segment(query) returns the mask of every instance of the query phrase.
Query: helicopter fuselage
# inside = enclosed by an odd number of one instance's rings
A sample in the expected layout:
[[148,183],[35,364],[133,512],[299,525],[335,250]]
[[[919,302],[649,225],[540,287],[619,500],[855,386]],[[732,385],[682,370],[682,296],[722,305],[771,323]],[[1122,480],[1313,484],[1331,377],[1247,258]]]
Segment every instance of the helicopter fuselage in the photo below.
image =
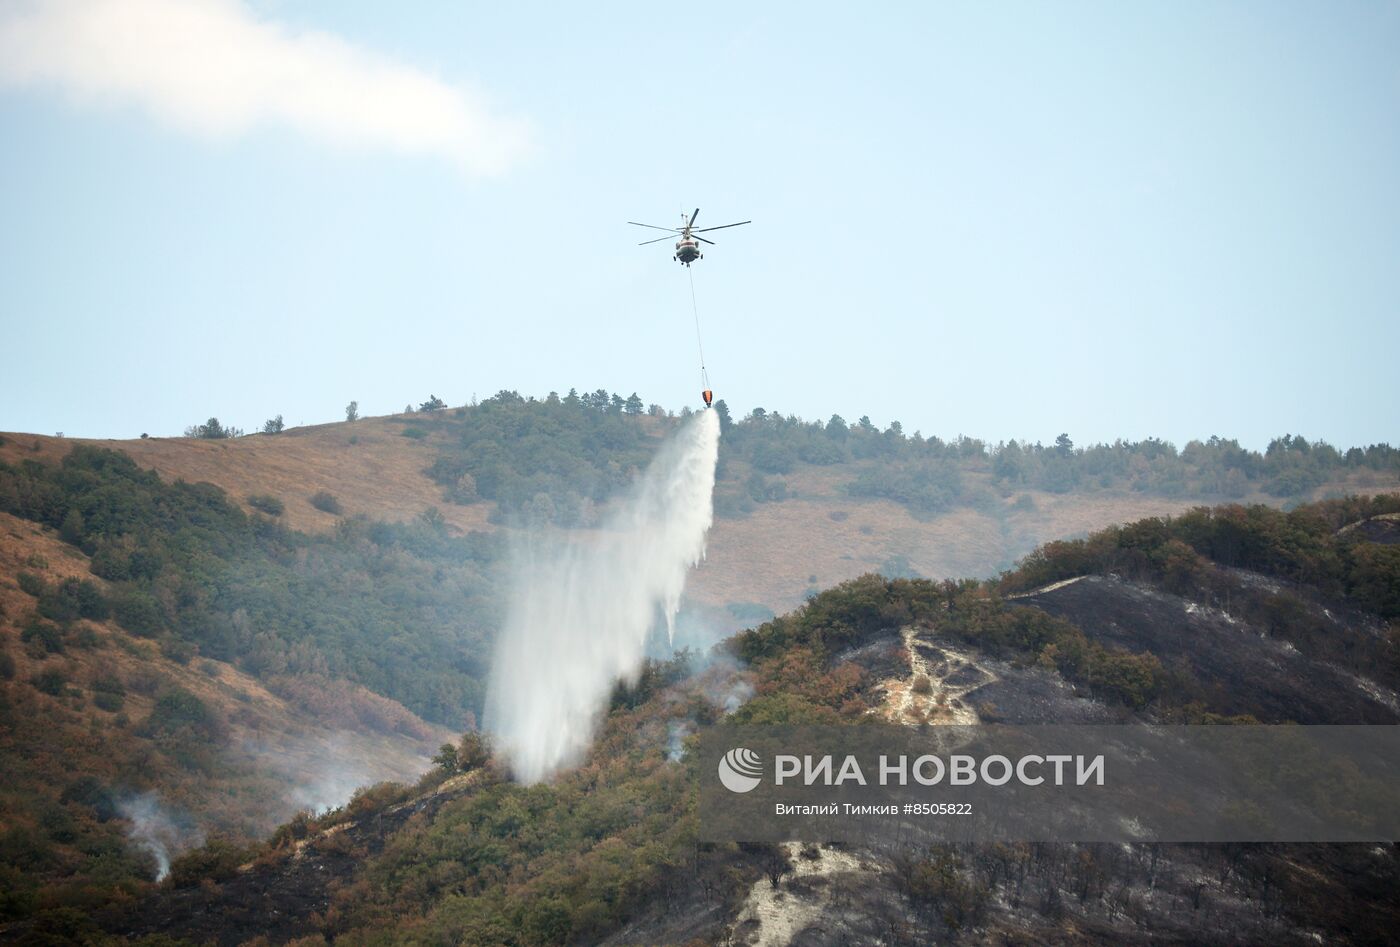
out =
[[699,248],[698,241],[692,238],[686,237],[676,243],[674,258],[683,264],[688,265],[702,257]]

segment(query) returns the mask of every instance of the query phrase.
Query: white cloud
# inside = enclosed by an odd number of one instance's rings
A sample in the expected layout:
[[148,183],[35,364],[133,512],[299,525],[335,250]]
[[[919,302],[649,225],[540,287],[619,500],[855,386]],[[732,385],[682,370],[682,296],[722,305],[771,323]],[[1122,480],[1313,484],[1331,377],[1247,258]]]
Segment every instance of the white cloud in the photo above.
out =
[[174,126],[208,137],[233,137],[262,125],[284,125],[333,144],[445,157],[474,173],[500,172],[523,153],[526,137],[523,122],[495,115],[474,94],[324,32],[298,30],[258,16],[235,0],[7,0],[0,11],[0,84],[58,86],[82,102],[136,104]]

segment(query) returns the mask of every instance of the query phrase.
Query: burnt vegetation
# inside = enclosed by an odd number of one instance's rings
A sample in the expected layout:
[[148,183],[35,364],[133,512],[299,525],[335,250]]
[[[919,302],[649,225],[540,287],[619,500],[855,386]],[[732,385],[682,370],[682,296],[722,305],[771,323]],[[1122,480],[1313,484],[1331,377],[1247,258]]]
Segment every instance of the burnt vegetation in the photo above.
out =
[[[802,942],[1049,941],[1072,931],[1079,942],[1098,943],[1384,942],[1400,918],[1395,846],[991,844],[858,853],[862,867],[812,873],[801,866],[825,858],[820,848],[696,844],[690,760],[674,762],[667,734],[708,726],[726,715],[725,692],[754,695],[728,718],[736,722],[858,724],[881,700],[875,681],[900,667],[898,630],[914,628],[917,642],[957,642],[1004,671],[1003,690],[1049,676],[1071,681],[1080,701],[1125,719],[1227,723],[1288,719],[1265,678],[1240,694],[1221,691],[1161,647],[1152,631],[1101,638],[1090,620],[1095,589],[1131,587],[1148,609],[1192,602],[1249,624],[1241,639],[1266,643],[1275,635],[1309,643],[1304,673],[1351,652],[1377,681],[1396,680],[1397,613],[1368,590],[1400,583],[1395,547],[1354,526],[1400,511],[1400,496],[1313,505],[1286,513],[1266,508],[1225,507],[1103,531],[1079,542],[1050,545],[998,580],[947,582],[865,576],[816,595],[802,608],[729,639],[726,658],[689,656],[650,666],[635,685],[618,688],[598,741],[582,767],[545,786],[514,785],[478,738],[446,747],[417,787],[380,787],[339,812],[292,823],[255,854],[254,868],[177,891],[169,887],[135,909],[132,931],[222,937],[231,943],[264,931],[247,904],[315,903],[303,924],[278,921],[279,937],[314,935],[357,942],[390,936],[435,942],[551,944],[743,941],[758,930],[744,903],[763,888],[820,908]],[[1087,589],[1075,621],[1047,610],[1060,591]],[[1298,615],[1322,615],[1330,644],[1303,635]],[[1208,662],[1236,660],[1214,638],[1195,642]],[[209,917],[247,918],[232,930],[209,928]],[[1340,691],[1348,683],[1312,676],[1309,687]],[[1316,712],[1345,706],[1324,694]],[[1298,604],[1268,608],[1280,596]]]
[[[1301,928],[1338,942],[1378,942],[1397,925],[1395,848],[996,846],[871,855],[874,870],[828,878],[801,873],[802,857],[774,847],[697,845],[690,760],[675,761],[680,736],[717,722],[857,724],[881,702],[880,681],[909,668],[898,631],[914,628],[916,648],[957,644],[1008,670],[1003,679],[966,695],[986,716],[1029,721],[1043,708],[1023,695],[1065,681],[1079,703],[1117,719],[1204,722],[1395,722],[1395,713],[1356,682],[1390,692],[1400,685],[1400,497],[1349,498],[1280,509],[1229,504],[1105,530],[1081,540],[1047,544],[1000,578],[941,582],[869,575],[813,595],[803,607],[733,637],[714,654],[656,663],[615,692],[598,742],[584,766],[545,787],[512,784],[474,733],[445,748],[417,786],[372,786],[334,813],[300,817],[260,842],[243,822],[175,862],[169,881],[155,886],[151,856],[124,839],[123,792],[177,785],[189,799],[226,774],[219,749],[231,726],[220,707],[170,680],[72,661],[113,646],[187,665],[226,661],[290,700],[320,701],[327,682],[350,681],[397,700],[426,719],[461,729],[481,704],[491,630],[499,617],[500,539],[450,533],[434,510],[399,525],[343,514],[327,536],[301,535],[278,523],[280,501],[254,494],[252,516],[210,484],[167,483],[119,453],[78,445],[59,464],[0,463],[0,511],[46,527],[90,562],[91,577],[63,575],[37,559],[14,576],[24,605],[0,616],[0,756],[8,779],[0,803],[0,918],[14,935],[70,941],[112,932],[240,941],[259,936],[535,944],[711,941],[724,935],[759,882],[793,897],[823,897],[830,936],[907,943],[1001,933],[1033,943],[1073,928],[1089,941],[1287,942]],[[1395,476],[1395,453],[1385,446],[1345,452],[1291,437],[1256,455],[1217,439],[1178,451],[1160,442],[1081,448],[946,442],[839,420],[814,425],[757,410],[735,422],[722,407],[722,502],[741,515],[746,503],[781,502],[801,465],[854,464],[848,490],[928,511],[1001,500],[1021,489],[1118,489],[1228,496],[1235,490],[1293,497],[1348,471]],[[471,408],[425,407],[403,423],[431,448],[429,471],[451,502],[493,501],[502,520],[581,525],[649,459],[670,419],[601,390],[536,401],[506,392]]]

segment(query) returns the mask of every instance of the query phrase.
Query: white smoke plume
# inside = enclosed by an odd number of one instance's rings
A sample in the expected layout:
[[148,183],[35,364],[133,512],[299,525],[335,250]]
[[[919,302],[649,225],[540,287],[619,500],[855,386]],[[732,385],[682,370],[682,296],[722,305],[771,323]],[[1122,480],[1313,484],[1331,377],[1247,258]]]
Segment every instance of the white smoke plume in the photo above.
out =
[[688,721],[672,721],[668,724],[667,755],[669,762],[680,762],[684,757],[684,740],[694,732],[694,726]]
[[658,454],[618,508],[608,518],[599,540],[533,540],[520,552],[506,621],[497,645],[487,698],[486,725],[520,781],[533,784],[578,761],[589,745],[598,719],[617,680],[634,680],[643,660],[647,639],[660,612],[671,636],[688,572],[704,557],[706,535],[713,519],[713,490],[719,438],[719,423],[714,411],[703,411],[688,420]]
[[117,801],[118,813],[131,823],[127,833],[129,839],[139,848],[151,854],[157,865],[156,881],[164,880],[169,873],[172,857],[187,849],[201,845],[204,840],[203,834],[188,818],[183,818],[162,806],[156,793],[150,791]]
[[346,804],[357,789],[385,781],[412,783],[431,765],[430,757],[401,740],[347,730],[341,730],[317,736],[298,736],[282,735],[274,739],[243,741],[239,747],[253,768],[278,775],[286,784],[286,797],[282,807],[270,806],[269,815],[279,823],[301,811],[309,811],[318,815]]

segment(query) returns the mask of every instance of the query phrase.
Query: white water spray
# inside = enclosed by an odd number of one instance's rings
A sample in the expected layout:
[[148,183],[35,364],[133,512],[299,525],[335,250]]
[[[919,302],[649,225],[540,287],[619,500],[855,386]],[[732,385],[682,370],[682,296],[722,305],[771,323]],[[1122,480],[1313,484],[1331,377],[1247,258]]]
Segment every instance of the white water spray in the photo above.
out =
[[601,540],[560,540],[548,545],[537,538],[520,552],[506,621],[497,645],[486,705],[486,725],[520,781],[533,784],[578,761],[586,750],[617,680],[635,680],[643,660],[645,644],[659,611],[672,635],[688,571],[704,557],[706,535],[713,519],[713,490],[719,438],[719,421],[714,411],[702,411],[686,423],[660,451],[603,528]]

